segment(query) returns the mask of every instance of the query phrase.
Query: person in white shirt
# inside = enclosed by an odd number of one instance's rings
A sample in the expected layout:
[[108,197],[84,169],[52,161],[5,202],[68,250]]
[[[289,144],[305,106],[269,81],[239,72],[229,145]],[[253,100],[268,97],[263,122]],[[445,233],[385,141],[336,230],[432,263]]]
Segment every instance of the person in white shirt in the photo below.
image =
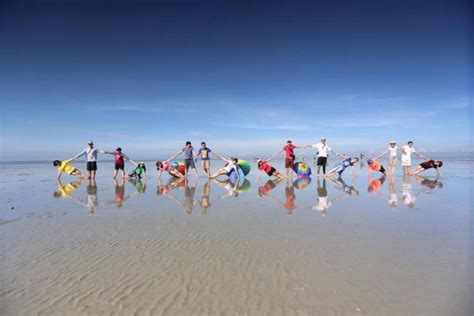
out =
[[76,159],[84,155],[86,156],[87,164],[87,170],[89,173],[88,179],[95,179],[97,168],[97,159],[98,153],[104,154],[105,152],[100,150],[96,148],[94,148],[94,144],[92,140],[88,142],[88,147],[86,148],[81,152],[76,155],[73,159]]
[[328,154],[328,152],[331,152],[343,158],[343,159],[346,157],[341,154],[336,152],[330,148],[327,144],[326,138],[321,136],[320,143],[304,146],[305,147],[311,147],[316,148],[317,152],[317,173],[319,177],[321,166],[323,170],[323,175],[327,174],[326,173],[326,169]]
[[390,141],[389,143],[389,147],[381,153],[370,160],[377,160],[383,156],[387,153],[389,153],[389,165],[388,172],[390,175],[394,174],[397,163],[398,157],[398,153],[399,149],[395,141]]
[[421,154],[417,153],[413,146],[413,141],[408,141],[407,145],[403,146],[400,150],[402,154],[402,165],[405,176],[406,175],[410,174],[411,160],[411,155],[413,154],[423,159],[428,160],[430,159],[421,155]]

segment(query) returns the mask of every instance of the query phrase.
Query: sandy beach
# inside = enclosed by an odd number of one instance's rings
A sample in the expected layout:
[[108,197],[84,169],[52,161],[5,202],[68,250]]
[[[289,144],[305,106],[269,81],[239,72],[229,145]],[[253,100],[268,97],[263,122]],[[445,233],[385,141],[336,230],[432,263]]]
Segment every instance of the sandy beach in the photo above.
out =
[[[135,314],[140,315],[242,314],[275,315],[354,314],[377,315],[421,314],[440,315],[469,315],[472,311],[472,223],[468,195],[472,181],[471,160],[447,164],[441,187],[432,189],[413,180],[410,184],[417,201],[412,208],[401,201],[395,209],[382,196],[391,194],[387,181],[380,187],[380,197],[368,192],[364,169],[352,185],[358,194],[349,195],[330,183],[326,183],[327,198],[333,201],[325,213],[317,210],[318,194],[316,179],[305,189],[288,189],[284,181],[264,195],[256,176],[249,176],[250,187],[236,196],[229,196],[225,189],[212,183],[209,196],[213,202],[207,209],[201,205],[206,179],[199,179],[195,188],[176,189],[171,192],[182,204],[164,196],[155,178],[149,179],[139,192],[133,183],[125,182],[124,195],[134,193],[118,207],[114,198],[116,192],[107,163],[101,163],[96,186],[96,207],[92,213],[87,204],[91,190],[86,180],[71,193],[74,199],[53,197],[58,187],[46,164],[2,165],[3,173],[8,175],[1,183],[2,199],[0,281],[0,311],[2,315],[56,314],[61,315]],[[288,194],[294,196],[294,207],[284,208]],[[399,198],[402,199],[402,177],[397,177]],[[191,198],[191,209],[184,207]]]

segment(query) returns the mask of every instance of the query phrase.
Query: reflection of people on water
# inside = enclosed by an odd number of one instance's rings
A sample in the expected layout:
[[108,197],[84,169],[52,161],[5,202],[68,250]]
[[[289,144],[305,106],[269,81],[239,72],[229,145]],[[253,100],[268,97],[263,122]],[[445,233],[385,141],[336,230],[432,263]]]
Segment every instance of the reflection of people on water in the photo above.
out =
[[379,190],[382,186],[385,180],[385,176],[378,178],[371,179],[369,175],[368,180],[368,187],[367,191],[376,195],[377,195]]
[[235,182],[230,181],[230,179],[223,180],[217,179],[213,179],[213,182],[220,187],[221,187],[227,190],[227,194],[223,195],[222,198],[224,198],[228,196],[232,196],[237,197],[239,194],[238,189],[239,181],[233,181]]
[[89,210],[89,213],[92,214],[94,213],[96,208],[99,204],[97,196],[97,188],[95,180],[95,178],[90,178],[87,187],[87,196],[86,203]]
[[[167,185],[163,185],[160,178],[160,185],[157,190],[157,194],[163,196],[167,197],[173,200],[180,205],[190,214],[192,213],[194,207],[198,202],[198,200],[194,199],[195,190],[198,182],[198,178],[196,178],[194,182],[192,187],[189,187],[186,178],[170,178],[170,179]],[[184,184],[185,201],[184,202],[180,200],[172,194],[172,190],[182,187],[183,182]]]
[[318,177],[317,182],[317,191],[318,195],[317,204],[311,208],[314,210],[320,211],[323,216],[327,216],[327,211],[332,204],[328,199],[328,195],[326,185],[326,179],[323,179],[322,183],[322,187],[320,181]]
[[132,193],[125,196],[125,184],[126,182],[124,178],[120,179],[120,184],[114,177],[114,184],[115,194],[114,199],[110,201],[105,203],[106,204],[115,204],[118,208],[122,207],[125,200],[126,200],[137,193],[137,192]]
[[424,192],[430,192],[435,189],[439,189],[443,188],[443,184],[440,180],[439,182],[439,178],[437,177],[433,180],[427,178],[422,176],[416,175],[412,177],[425,188]]
[[416,196],[413,193],[412,189],[411,178],[408,174],[404,174],[403,178],[402,191],[402,200],[404,204],[411,208],[413,208],[416,200]]
[[73,191],[79,187],[83,180],[84,179],[78,179],[78,180],[64,184],[59,180],[58,182],[57,191],[56,190],[53,194],[55,198],[61,198],[59,197],[66,198],[72,198],[71,194],[72,194]]
[[211,190],[210,185],[210,180],[206,181],[202,189],[201,198],[199,201],[199,203],[202,209],[203,209],[201,213],[206,214],[208,210],[211,206],[210,197]]
[[144,181],[140,180],[142,179],[136,179],[132,178],[128,181],[134,185],[136,189],[139,194],[145,194],[146,190],[146,184],[147,184],[146,180]]
[[390,206],[393,208],[394,208],[398,207],[398,188],[396,180],[394,175],[392,174],[391,173],[389,180],[389,187],[390,197],[388,201]]
[[267,181],[265,185],[260,185],[258,191],[259,197],[267,197],[274,201],[277,204],[286,210],[289,215],[293,214],[294,210],[301,207],[311,207],[307,205],[298,205],[295,203],[296,197],[294,183],[287,178],[286,180],[285,193],[285,202],[283,202],[278,199],[271,194],[270,195],[270,191],[274,189],[278,184],[285,179],[271,180]]

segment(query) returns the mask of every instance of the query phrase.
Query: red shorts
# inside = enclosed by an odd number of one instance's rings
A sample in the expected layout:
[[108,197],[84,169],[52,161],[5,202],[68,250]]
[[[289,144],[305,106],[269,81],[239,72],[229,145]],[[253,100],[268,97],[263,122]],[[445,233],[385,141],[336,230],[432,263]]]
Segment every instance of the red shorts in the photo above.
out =
[[294,164],[294,160],[290,158],[285,158],[285,168],[293,168]]

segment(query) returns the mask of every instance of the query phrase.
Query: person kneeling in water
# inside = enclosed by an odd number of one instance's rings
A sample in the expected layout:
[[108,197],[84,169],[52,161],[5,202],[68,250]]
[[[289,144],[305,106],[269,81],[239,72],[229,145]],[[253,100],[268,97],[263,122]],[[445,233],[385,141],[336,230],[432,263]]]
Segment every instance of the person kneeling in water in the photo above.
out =
[[435,168],[437,172],[437,175],[440,176],[440,173],[439,168],[441,168],[443,164],[443,162],[438,160],[436,161],[432,159],[429,160],[424,162],[420,164],[414,169],[410,172],[411,175],[415,175],[424,171],[428,169]]
[[53,163],[54,166],[57,167],[58,173],[58,179],[59,181],[63,172],[72,175],[82,178],[86,178],[86,176],[82,174],[79,170],[71,165],[69,164],[75,159],[67,159],[69,160],[64,160],[62,161],[58,160],[54,160]]
[[128,177],[132,178],[136,178],[140,179],[143,177],[141,176],[146,176],[146,167],[143,161],[137,164],[134,161],[130,160],[131,163],[137,166],[136,167],[128,176]]
[[159,172],[159,178],[160,180],[163,172],[163,171],[167,172],[173,176],[180,179],[184,178],[184,175],[180,173],[177,169],[172,166],[170,162],[170,159],[164,161],[163,162],[159,161],[156,162],[157,171]]
[[259,171],[259,180],[261,177],[262,172],[265,172],[269,177],[274,176],[279,179],[283,179],[286,178],[281,172],[277,171],[274,167],[269,165],[268,162],[272,159],[265,160],[257,159],[257,163]]
[[215,178],[224,175],[230,176],[233,170],[236,174],[237,178],[237,180],[240,180],[240,177],[238,167],[238,159],[236,158],[232,158],[228,159],[219,155],[218,154],[214,152],[213,154],[220,159],[228,163],[222,168],[217,170],[210,178]]
[[[325,178],[330,177],[336,173],[338,173],[340,178],[341,175],[347,167],[351,167],[356,163],[360,161],[359,158],[353,158],[345,156],[344,156],[346,159],[339,163],[334,166],[336,167],[333,168],[324,176]],[[354,169],[351,169],[354,176],[355,176],[355,172]]]
[[378,162],[374,159],[370,159],[367,161],[368,165],[369,174],[371,170],[374,171],[381,172],[384,176],[386,175],[386,171],[382,164]]

